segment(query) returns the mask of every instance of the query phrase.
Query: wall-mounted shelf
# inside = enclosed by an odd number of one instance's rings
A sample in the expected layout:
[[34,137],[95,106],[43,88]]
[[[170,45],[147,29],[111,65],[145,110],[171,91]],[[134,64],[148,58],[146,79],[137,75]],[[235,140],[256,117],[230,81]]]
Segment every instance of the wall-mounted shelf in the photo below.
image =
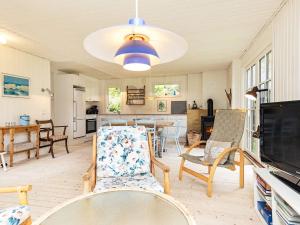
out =
[[145,85],[144,88],[139,89],[133,88],[129,88],[127,85],[127,99],[126,104],[129,105],[145,105]]

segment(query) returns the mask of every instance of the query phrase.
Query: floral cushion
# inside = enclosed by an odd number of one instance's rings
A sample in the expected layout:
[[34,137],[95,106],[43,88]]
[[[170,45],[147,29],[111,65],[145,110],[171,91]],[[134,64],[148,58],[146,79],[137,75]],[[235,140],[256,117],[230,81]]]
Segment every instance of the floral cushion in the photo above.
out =
[[24,222],[30,215],[29,207],[27,206],[15,206],[17,207],[13,207],[5,209],[0,209],[0,224],[3,225],[18,225]]
[[139,126],[135,127],[123,126],[115,126],[111,127],[102,127],[98,130],[97,151],[97,177],[103,178],[104,177],[109,177],[132,176],[137,175],[146,174],[150,173],[150,159],[148,143],[147,138],[147,133],[145,127]]
[[132,176],[120,177],[102,178],[97,180],[96,185],[94,192],[100,191],[108,189],[119,188],[141,188],[141,189],[154,191],[163,192],[164,190],[163,188],[155,178],[152,174],[148,173],[150,174]]

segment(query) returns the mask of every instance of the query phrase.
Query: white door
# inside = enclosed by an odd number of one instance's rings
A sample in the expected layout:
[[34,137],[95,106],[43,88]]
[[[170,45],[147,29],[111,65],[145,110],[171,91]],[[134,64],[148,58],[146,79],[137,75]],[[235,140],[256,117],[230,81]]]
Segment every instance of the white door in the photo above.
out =
[[82,137],[86,135],[86,122],[85,113],[86,109],[85,102],[85,92],[84,88],[74,88],[73,91],[74,91],[73,100],[73,137],[76,138]]
[[85,119],[83,120],[76,120],[74,123],[74,138],[84,137],[86,134],[86,121]]
[[82,89],[74,88],[74,117],[78,119],[85,119],[86,110],[85,97],[85,93],[84,89]]

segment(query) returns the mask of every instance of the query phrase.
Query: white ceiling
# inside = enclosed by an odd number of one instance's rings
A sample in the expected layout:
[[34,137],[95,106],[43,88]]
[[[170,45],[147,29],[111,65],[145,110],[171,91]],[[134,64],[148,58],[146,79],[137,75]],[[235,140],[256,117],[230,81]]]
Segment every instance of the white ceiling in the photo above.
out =
[[185,56],[174,62],[156,66],[150,72],[144,73],[128,72],[123,70],[121,66],[109,63],[93,58],[83,48],[83,39],[93,31],[106,27],[128,23],[128,19],[134,16],[134,0],[16,0],[12,1],[0,0],[1,9],[0,28],[8,37],[9,45],[27,52],[50,59],[56,68],[69,71],[87,72],[100,79],[149,75],[166,75],[194,73],[214,69],[225,69],[233,58],[239,57],[265,23],[269,19],[279,6],[282,0],[140,0],[140,17],[144,18],[147,24],[170,30],[184,37],[189,45],[189,49]]

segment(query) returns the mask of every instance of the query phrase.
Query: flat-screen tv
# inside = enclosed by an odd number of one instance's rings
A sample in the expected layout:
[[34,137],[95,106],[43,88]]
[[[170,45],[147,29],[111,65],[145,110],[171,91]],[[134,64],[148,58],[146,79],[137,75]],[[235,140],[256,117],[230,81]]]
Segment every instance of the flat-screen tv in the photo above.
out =
[[290,101],[286,102],[281,102],[261,104],[260,111],[260,151],[261,161],[279,169],[299,178],[300,176],[300,101]]

